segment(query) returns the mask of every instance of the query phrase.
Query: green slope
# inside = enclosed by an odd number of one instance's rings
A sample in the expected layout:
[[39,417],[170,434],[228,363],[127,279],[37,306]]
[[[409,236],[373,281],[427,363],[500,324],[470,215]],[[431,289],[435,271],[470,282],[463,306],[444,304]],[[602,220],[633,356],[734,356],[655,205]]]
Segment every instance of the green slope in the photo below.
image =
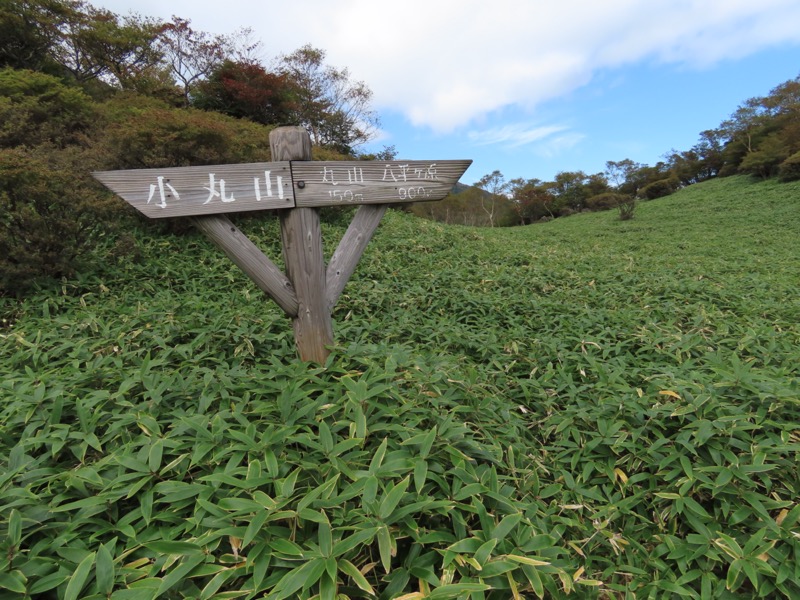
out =
[[[536,226],[497,230],[448,227],[400,213],[388,214],[334,314],[338,347],[325,367],[310,368],[295,359],[290,325],[240,273],[199,236],[154,236],[137,231],[141,260],[118,264],[99,256],[98,272],[42,292],[18,304],[4,299],[0,347],[0,599],[53,592],[67,598],[137,598],[330,597],[334,590],[353,598],[433,592],[431,598],[547,597],[596,597],[793,598],[800,594],[800,548],[796,535],[800,512],[800,303],[796,294],[800,275],[800,186],[732,178],[712,181],[639,206],[633,221],[620,222],[614,212],[579,215]],[[272,256],[279,256],[277,226],[270,220],[243,224]],[[324,233],[331,247],[344,227],[329,224]]]

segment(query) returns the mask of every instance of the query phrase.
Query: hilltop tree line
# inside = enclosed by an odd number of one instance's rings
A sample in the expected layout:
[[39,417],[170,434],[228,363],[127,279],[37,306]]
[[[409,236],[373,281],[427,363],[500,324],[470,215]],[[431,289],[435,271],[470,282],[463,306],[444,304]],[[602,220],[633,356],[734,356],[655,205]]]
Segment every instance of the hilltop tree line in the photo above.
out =
[[88,249],[116,236],[120,253],[133,242],[122,233],[109,235],[122,217],[134,218],[128,208],[90,178],[90,171],[269,161],[268,132],[277,125],[303,125],[311,135],[316,159],[391,158],[392,147],[375,156],[359,156],[357,148],[373,137],[380,122],[371,105],[372,92],[365,83],[354,80],[347,69],[327,65],[325,51],[309,45],[276,57],[267,64],[260,58],[261,46],[248,28],[229,35],[213,35],[193,28],[190,21],[175,16],[167,22],[136,15],[122,16],[80,0],[0,0],[0,294],[21,294],[38,279],[70,275]]
[[621,216],[630,214],[636,200],[650,200],[668,195],[684,187],[716,177],[745,174],[764,179],[776,177],[783,181],[800,180],[800,76],[777,86],[767,96],[748,99],[737,108],[733,114],[716,128],[701,132],[697,144],[685,151],[670,150],[657,165],[651,166],[628,159],[607,162],[605,171],[594,174],[577,171],[558,172],[552,181],[519,178],[507,180],[499,170],[482,177],[475,189],[460,191],[438,205],[414,207],[415,211],[431,218],[452,223],[493,226],[526,224],[581,212],[619,208]]

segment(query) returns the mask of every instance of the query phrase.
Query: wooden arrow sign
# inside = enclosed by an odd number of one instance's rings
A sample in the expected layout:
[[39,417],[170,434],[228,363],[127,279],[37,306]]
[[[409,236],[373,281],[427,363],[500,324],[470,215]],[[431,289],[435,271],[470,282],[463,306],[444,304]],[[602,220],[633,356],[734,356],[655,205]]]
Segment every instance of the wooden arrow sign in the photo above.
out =
[[351,204],[382,204],[442,200],[472,162],[468,160],[444,161],[382,161],[378,162],[356,161],[295,161],[94,172],[93,176],[149,218],[191,216],[300,207],[316,207]]
[[472,162],[468,160],[451,160],[447,161],[359,161],[291,162],[291,169],[295,188],[296,206],[301,207],[316,207],[347,204],[384,204],[440,200],[446,197],[454,185]]
[[183,167],[175,168],[129,170],[94,172],[93,176],[146,216],[152,218],[191,216],[270,209],[293,208],[295,204],[291,181],[290,162],[280,162]]

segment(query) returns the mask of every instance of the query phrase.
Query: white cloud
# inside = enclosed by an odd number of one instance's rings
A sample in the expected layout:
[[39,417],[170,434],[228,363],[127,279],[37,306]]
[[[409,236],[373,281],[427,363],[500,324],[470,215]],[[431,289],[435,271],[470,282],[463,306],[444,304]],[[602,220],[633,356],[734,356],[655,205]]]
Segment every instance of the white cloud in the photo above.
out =
[[[466,126],[508,106],[519,106],[529,109],[587,84],[595,71],[651,60],[701,69],[722,60],[741,57],[769,46],[800,43],[800,3],[796,0],[593,0],[407,0],[402,3],[377,3],[372,0],[308,0],[251,2],[247,0],[228,0],[223,7],[209,0],[173,0],[167,8],[154,0],[96,0],[100,4],[122,14],[131,10],[168,19],[172,13],[190,19],[196,28],[225,34],[241,27],[252,27],[270,56],[291,51],[308,42],[327,51],[330,64],[348,67],[355,78],[365,81],[374,92],[376,108],[398,110],[414,124],[442,133]],[[575,138],[563,135],[564,145]]]
[[555,136],[547,139],[541,144],[537,145],[533,148],[533,153],[541,157],[549,159],[561,155],[578,145],[586,136],[577,132],[567,132],[562,135]]
[[513,148],[541,141],[547,138],[554,139],[554,135],[565,131],[566,127],[557,125],[532,127],[525,124],[511,124],[485,130],[473,130],[468,133],[468,137],[474,145],[502,145],[509,148]]

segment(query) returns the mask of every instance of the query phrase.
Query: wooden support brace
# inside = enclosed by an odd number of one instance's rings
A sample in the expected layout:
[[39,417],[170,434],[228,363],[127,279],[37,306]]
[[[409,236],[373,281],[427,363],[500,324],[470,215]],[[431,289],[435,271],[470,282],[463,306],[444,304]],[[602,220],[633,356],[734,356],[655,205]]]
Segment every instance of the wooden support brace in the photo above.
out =
[[349,279],[355,270],[360,259],[387,209],[387,205],[381,204],[379,205],[361,205],[340,242],[329,263],[326,275],[326,300],[329,311],[333,309]]
[[210,239],[246,274],[255,282],[257,286],[278,304],[289,317],[293,318],[298,315],[298,300],[292,283],[274,263],[223,214],[192,217],[193,223]]

